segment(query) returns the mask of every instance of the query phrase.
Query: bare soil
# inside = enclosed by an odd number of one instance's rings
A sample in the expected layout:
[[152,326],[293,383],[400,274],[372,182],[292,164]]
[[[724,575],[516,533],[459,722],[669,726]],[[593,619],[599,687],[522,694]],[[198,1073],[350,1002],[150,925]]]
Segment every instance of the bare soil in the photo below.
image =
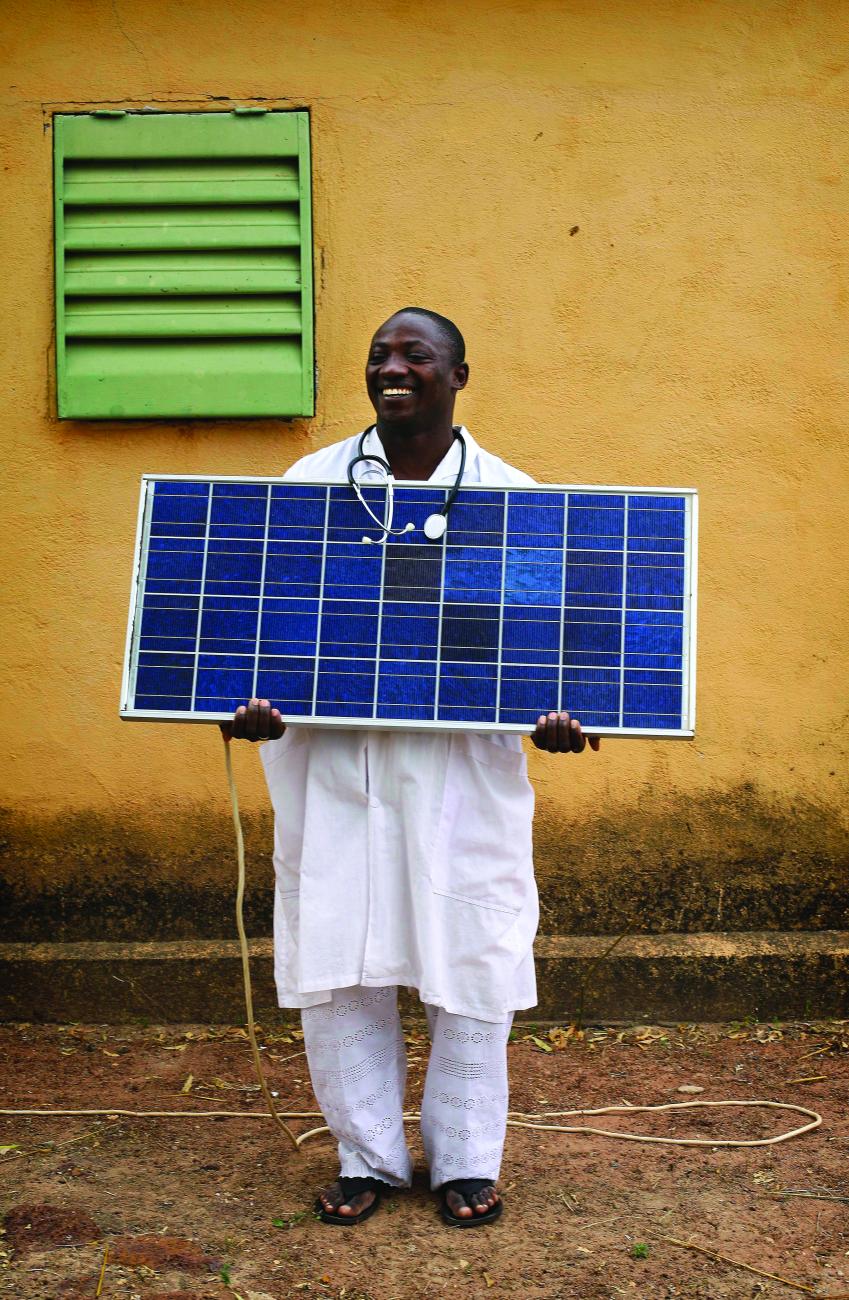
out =
[[[427,1181],[415,1125],[410,1126],[418,1173],[413,1190],[387,1201],[373,1218],[357,1228],[327,1228],[311,1214],[316,1190],[337,1172],[333,1144],[326,1134],[310,1139],[296,1154],[268,1118],[249,1117],[263,1110],[244,1030],[232,1027],[0,1026],[0,1108],[177,1110],[186,1118],[137,1118],[108,1113],[91,1116],[0,1116],[0,1208],[6,1227],[0,1242],[0,1295],[32,1300],[137,1297],[141,1300],[285,1300],[299,1296],[357,1300],[429,1300],[438,1296],[664,1300],[668,1297],[733,1300],[757,1296],[849,1296],[849,1025],[831,1024],[591,1028],[583,1034],[519,1026],[509,1050],[513,1110],[533,1113],[610,1104],[763,1099],[800,1104],[822,1113],[824,1124],[812,1133],[766,1148],[676,1147],[517,1128],[509,1129],[501,1181],[506,1213],[494,1226],[464,1233],[441,1225]],[[741,1108],[624,1115],[562,1121],[664,1136],[751,1139],[795,1128],[805,1120],[792,1112]],[[266,1028],[261,1037],[267,1074],[282,1111],[316,1110],[299,1036],[293,1030]],[[419,1026],[409,1025],[409,1107],[418,1108],[428,1043]],[[245,1118],[202,1118],[192,1111],[234,1110]],[[321,1122],[292,1120],[298,1133]]]

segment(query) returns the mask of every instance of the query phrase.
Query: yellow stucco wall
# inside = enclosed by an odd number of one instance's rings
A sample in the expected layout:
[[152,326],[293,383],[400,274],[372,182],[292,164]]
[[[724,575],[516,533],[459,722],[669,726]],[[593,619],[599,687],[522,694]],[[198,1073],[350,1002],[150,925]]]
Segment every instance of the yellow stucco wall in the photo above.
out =
[[[533,755],[543,860],[555,863],[568,837],[583,841],[588,870],[604,869],[587,846],[599,818],[649,847],[679,835],[688,809],[700,809],[701,837],[721,854],[729,807],[767,861],[797,833],[800,807],[813,827],[840,824],[846,802],[847,652],[847,229],[849,225],[849,6],[840,0],[471,0],[414,7],[391,0],[274,1],[76,0],[70,8],[35,0],[5,11],[7,82],[2,115],[8,266],[0,293],[9,342],[2,380],[5,502],[0,520],[11,577],[5,604],[4,801],[37,841],[40,825],[102,828],[157,824],[176,855],[198,830],[197,812],[226,809],[220,746],[215,729],[120,723],[117,711],[139,475],[143,472],[275,474],[302,454],[362,428],[371,416],[360,376],[370,329],[405,301],[428,305],[457,319],[467,338],[472,378],[457,412],[485,445],[545,481],[697,485],[702,499],[698,733],[694,743],[614,741],[580,760]],[[312,112],[318,408],[313,421],[157,423],[58,422],[53,398],[51,113],[97,106],[213,109],[256,100]],[[266,806],[257,756],[243,745],[236,763],[247,810]],[[62,874],[61,834],[45,855]]]

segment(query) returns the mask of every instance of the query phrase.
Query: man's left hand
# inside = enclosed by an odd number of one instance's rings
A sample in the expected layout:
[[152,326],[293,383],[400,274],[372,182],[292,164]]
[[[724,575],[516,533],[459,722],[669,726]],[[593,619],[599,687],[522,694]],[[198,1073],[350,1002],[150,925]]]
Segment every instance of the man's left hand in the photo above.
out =
[[588,741],[592,751],[598,751],[601,742],[599,737],[585,737],[578,719],[570,718],[569,712],[552,712],[546,715],[542,714],[538,719],[536,728],[531,738],[536,747],[552,753],[579,753],[584,750]]

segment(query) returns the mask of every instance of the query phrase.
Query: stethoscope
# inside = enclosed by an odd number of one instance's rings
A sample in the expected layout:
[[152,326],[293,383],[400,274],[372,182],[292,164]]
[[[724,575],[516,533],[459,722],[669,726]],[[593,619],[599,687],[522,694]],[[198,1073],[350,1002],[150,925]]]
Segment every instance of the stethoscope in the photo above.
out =
[[[364,449],[365,440],[377,427],[373,425],[360,436],[356,456],[350,461],[347,471],[348,480],[361,505],[384,535],[377,540],[364,535],[361,542],[384,544],[390,536],[401,536],[415,529],[414,523],[410,522],[399,528],[393,528],[394,506],[394,478],[389,462],[375,453],[367,453]],[[449,511],[456,498],[462,484],[466,460],[466,444],[460,429],[454,426],[454,434],[460,445],[460,466],[454,483],[441,510],[430,515],[424,520],[423,531],[429,541],[439,541],[446,532]],[[360,484],[354,475],[354,468],[360,464],[378,466],[385,476],[386,499],[385,520],[379,518],[364,499]]]

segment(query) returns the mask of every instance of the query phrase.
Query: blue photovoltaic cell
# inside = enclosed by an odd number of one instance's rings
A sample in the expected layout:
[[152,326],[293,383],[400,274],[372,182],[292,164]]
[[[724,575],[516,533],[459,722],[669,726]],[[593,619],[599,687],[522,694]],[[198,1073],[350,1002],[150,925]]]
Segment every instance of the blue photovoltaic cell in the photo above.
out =
[[[254,694],[269,698],[285,717],[372,723],[533,727],[540,712],[567,708],[592,729],[682,732],[690,729],[689,703],[692,495],[553,488],[462,488],[451,508],[445,537],[434,544],[422,535],[424,520],[445,504],[447,489],[427,486],[395,488],[395,526],[411,521],[415,529],[381,542],[382,533],[348,486],[271,482],[148,480],[129,668],[128,717],[144,711],[164,717],[226,715]],[[366,487],[363,495],[379,519],[386,513],[385,488]]]

